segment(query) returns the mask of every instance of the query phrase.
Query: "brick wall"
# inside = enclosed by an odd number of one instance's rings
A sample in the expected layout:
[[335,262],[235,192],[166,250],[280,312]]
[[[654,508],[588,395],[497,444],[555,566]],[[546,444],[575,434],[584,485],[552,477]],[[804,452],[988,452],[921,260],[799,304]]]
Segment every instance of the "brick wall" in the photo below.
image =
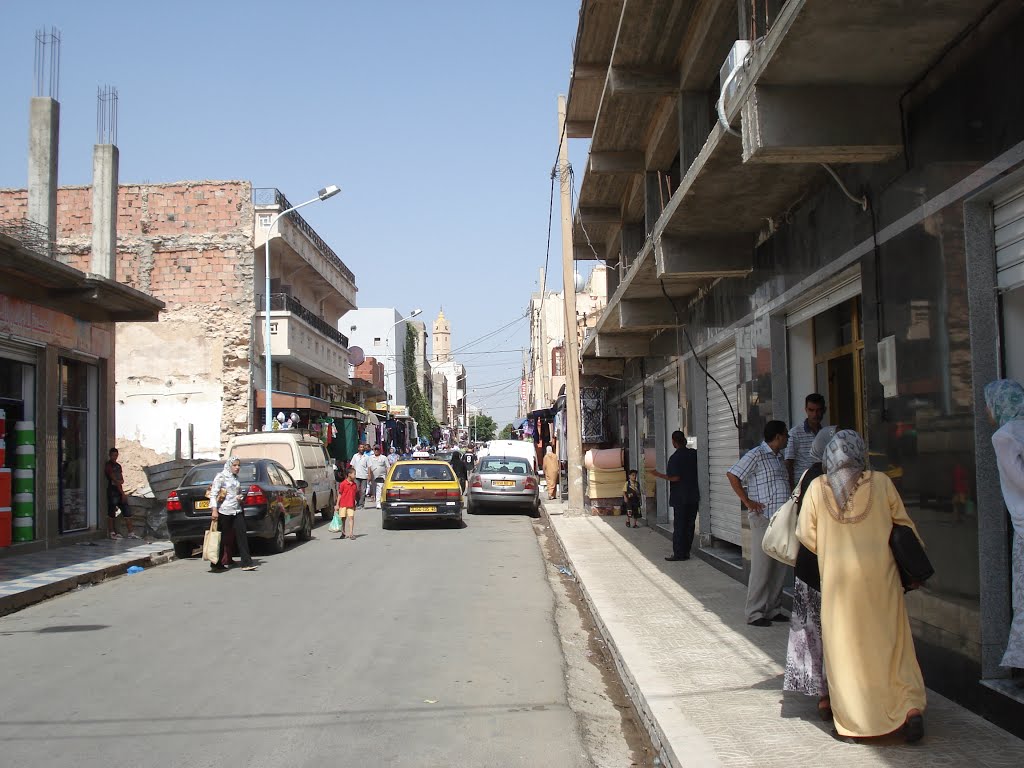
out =
[[384,365],[372,357],[368,357],[359,365],[354,367],[354,376],[370,383],[379,388],[384,389]]

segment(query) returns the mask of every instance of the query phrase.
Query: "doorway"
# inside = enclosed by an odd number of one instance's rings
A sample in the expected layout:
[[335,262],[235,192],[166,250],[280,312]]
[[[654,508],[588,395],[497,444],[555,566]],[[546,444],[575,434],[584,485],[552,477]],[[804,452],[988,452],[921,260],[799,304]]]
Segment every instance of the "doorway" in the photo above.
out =
[[838,427],[854,429],[867,441],[865,422],[864,344],[860,295],[856,296],[812,318],[817,391],[825,395],[830,415],[829,423]]

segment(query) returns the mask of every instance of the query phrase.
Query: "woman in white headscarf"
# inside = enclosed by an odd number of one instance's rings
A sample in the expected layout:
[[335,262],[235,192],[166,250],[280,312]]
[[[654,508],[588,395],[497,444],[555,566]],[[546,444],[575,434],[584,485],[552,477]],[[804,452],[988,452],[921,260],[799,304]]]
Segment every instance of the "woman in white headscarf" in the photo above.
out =
[[1012,549],[1012,597],[1013,617],[1006,650],[1000,665],[1012,668],[1024,668],[1024,389],[1018,382],[1011,380],[998,380],[987,385],[984,392],[990,418],[998,428],[992,439],[999,471],[1001,488],[1014,530]]
[[888,542],[894,524],[908,526],[920,537],[889,477],[866,469],[866,444],[854,430],[841,430],[827,445],[824,458],[825,475],[810,483],[798,521],[799,542],[817,555],[821,580],[823,645],[830,700],[836,731],[843,737],[874,737],[901,730],[906,741],[915,742],[923,738],[926,691],[916,656],[899,573]]
[[[813,552],[800,545],[796,562],[791,619],[783,689],[819,697],[818,711],[824,721],[832,717],[825,671],[822,640],[820,580],[817,559]],[[808,488],[812,481],[824,473],[822,462],[826,446],[835,434],[835,427],[822,427],[810,447],[811,465],[799,481],[800,499],[798,503],[798,515]]]
[[242,506],[244,497],[238,477],[241,461],[236,457],[228,457],[223,470],[216,475],[210,489],[211,515],[218,524],[218,529],[222,535],[221,557],[219,562],[211,565],[211,570],[225,570],[233,564],[232,557],[236,545],[241,558],[242,570],[251,572],[259,567],[253,563],[249,550],[244,513]]

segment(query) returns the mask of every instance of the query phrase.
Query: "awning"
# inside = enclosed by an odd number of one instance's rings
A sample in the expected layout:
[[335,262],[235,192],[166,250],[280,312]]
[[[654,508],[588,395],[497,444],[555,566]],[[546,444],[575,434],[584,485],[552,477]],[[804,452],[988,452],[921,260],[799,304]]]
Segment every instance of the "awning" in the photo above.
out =
[[334,402],[330,404],[330,416],[335,417],[346,418],[344,417],[356,418],[362,422],[377,425],[380,421],[377,415],[359,405],[342,402]]
[[[306,395],[299,395],[274,391],[272,397],[272,405],[274,410],[308,410],[327,415],[330,410],[330,403],[322,399]],[[266,408],[266,396],[264,390],[257,390],[256,408]]]

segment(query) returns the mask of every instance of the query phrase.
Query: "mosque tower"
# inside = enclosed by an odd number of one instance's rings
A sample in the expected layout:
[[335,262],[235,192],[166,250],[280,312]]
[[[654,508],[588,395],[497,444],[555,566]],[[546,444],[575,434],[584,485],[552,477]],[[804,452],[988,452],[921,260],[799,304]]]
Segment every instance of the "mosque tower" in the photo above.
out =
[[442,308],[433,324],[433,358],[432,362],[439,363],[451,362],[450,327],[448,320],[444,316]]

